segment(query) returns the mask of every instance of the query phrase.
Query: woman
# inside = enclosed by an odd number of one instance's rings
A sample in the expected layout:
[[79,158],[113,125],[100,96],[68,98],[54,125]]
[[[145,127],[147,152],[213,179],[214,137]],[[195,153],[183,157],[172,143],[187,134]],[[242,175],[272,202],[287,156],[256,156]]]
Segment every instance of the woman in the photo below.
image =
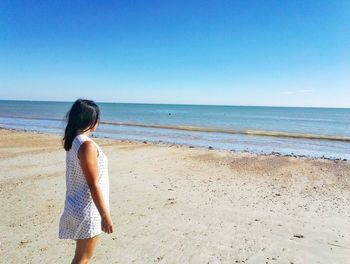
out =
[[108,162],[107,158],[99,146],[89,137],[89,133],[95,131],[98,125],[100,118],[100,112],[99,108],[93,101],[78,99],[72,106],[70,110],[67,114],[67,124],[63,140],[64,149],[66,150],[66,191],[64,211],[60,218],[59,227],[59,239],[76,239],[76,248],[74,257],[71,263],[89,263],[96,245],[99,234],[103,231],[107,233],[113,233],[113,225],[110,214],[109,205],[109,191]]

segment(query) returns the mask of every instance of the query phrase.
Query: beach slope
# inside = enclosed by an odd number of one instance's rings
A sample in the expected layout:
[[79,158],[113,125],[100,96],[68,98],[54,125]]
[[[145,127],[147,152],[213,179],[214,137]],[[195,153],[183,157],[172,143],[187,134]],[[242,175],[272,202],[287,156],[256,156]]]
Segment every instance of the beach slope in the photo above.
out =
[[[303,158],[268,156],[212,150],[168,144],[157,144],[100,139],[95,139],[108,156],[109,162],[111,212],[116,231],[110,235],[102,234],[93,259],[93,263],[295,263],[350,263],[350,163],[342,161],[314,160]],[[58,135],[22,132],[0,129],[0,201],[1,207],[0,230],[0,263],[69,263],[74,253],[74,240],[58,240],[58,222],[64,206],[65,188],[65,154]]]

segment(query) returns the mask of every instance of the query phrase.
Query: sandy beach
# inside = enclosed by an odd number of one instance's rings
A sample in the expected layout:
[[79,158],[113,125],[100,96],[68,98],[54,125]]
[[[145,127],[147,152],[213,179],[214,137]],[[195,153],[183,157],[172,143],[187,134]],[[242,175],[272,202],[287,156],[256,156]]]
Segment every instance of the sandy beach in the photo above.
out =
[[[110,196],[111,212],[116,231],[110,235],[102,233],[92,263],[265,263],[350,263],[350,161],[315,160],[303,158],[270,156],[186,147],[177,145],[122,141],[107,139],[95,139],[109,158]],[[58,222],[64,206],[65,184],[65,154],[58,135],[0,129],[0,192],[1,208],[0,231],[0,263],[69,263],[74,253],[74,240],[58,240]]]

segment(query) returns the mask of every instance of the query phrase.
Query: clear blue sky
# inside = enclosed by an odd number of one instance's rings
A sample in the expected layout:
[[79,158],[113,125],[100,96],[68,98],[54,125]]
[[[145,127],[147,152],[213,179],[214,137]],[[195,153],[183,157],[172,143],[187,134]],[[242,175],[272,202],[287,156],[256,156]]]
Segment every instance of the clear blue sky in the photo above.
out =
[[250,105],[350,107],[350,1],[294,0],[286,1],[164,1],[27,1],[1,0],[0,8],[0,99],[17,99],[71,101],[83,96],[97,101],[120,102]]

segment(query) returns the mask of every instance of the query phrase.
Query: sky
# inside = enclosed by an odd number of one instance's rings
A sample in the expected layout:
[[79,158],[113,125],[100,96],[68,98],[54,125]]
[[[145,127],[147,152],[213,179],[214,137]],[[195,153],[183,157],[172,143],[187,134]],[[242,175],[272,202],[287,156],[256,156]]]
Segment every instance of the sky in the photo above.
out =
[[141,1],[30,1],[0,0],[0,99],[17,100],[73,101],[78,98],[87,98],[102,102],[166,103],[186,104],[251,105],[330,107],[350,107],[350,1],[296,0],[286,1],[232,1],[179,1],[153,0]]

